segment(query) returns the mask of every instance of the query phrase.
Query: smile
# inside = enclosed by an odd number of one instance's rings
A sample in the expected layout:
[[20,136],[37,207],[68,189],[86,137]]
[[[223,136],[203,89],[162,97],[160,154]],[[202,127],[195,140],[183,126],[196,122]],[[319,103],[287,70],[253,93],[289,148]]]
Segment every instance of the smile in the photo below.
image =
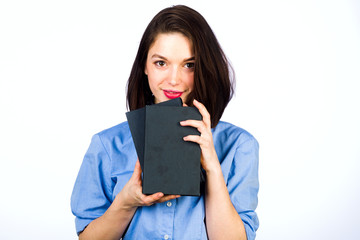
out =
[[184,93],[180,91],[168,90],[163,90],[164,94],[167,98],[172,99],[180,97],[180,96]]

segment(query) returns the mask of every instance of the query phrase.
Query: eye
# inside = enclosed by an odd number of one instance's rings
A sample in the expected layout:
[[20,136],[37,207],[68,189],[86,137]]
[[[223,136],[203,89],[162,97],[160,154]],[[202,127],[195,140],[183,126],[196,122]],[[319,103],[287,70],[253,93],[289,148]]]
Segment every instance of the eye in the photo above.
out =
[[185,66],[187,68],[194,68],[194,63],[192,62],[188,62],[190,63],[186,63]]
[[166,65],[164,61],[156,61],[155,64],[157,66],[162,67]]

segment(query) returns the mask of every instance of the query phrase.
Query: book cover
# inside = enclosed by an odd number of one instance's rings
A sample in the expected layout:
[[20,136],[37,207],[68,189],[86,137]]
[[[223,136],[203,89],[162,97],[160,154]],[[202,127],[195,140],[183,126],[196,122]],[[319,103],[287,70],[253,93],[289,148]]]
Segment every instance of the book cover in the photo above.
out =
[[[145,132],[145,114],[146,108],[144,107],[142,108],[127,112],[126,115],[133,140],[135,147],[139,160],[142,170],[144,170],[144,154]],[[157,106],[175,106],[182,107],[182,102],[181,98],[177,98],[171,100],[159,103]]]
[[201,173],[200,160],[200,146],[196,143],[183,141],[183,137],[187,135],[200,135],[196,128],[181,126],[179,122],[187,119],[201,120],[202,118],[198,110],[193,107],[181,107],[152,105],[146,106],[145,129],[144,163],[143,182],[143,194],[152,194],[158,192],[162,192],[165,194],[175,194],[196,196],[200,196],[200,177]]

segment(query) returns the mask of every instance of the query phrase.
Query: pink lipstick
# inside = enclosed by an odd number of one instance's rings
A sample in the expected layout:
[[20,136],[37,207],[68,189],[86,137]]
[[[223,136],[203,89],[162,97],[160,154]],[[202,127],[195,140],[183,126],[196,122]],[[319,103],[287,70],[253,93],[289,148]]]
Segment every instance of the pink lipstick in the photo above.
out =
[[184,92],[172,90],[163,90],[164,94],[167,98],[172,99],[180,97],[183,93]]

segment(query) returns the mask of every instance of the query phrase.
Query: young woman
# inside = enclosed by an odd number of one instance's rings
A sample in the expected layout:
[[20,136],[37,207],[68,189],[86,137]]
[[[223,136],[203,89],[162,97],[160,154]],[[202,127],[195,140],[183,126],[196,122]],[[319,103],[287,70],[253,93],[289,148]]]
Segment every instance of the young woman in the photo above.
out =
[[213,32],[203,17],[196,11],[185,6],[174,6],[160,11],[153,19],[145,30],[128,82],[127,103],[131,111],[143,107],[147,104],[154,104],[178,97],[187,105],[197,107],[203,117],[203,121],[189,120],[181,122],[181,126],[191,126],[198,129],[200,136],[186,136],[183,140],[198,143],[201,150],[201,164],[206,173],[205,194],[199,197],[157,194],[149,195],[142,194],[141,170],[127,121],[95,135],[85,156],[74,187],[71,203],[73,213],[76,217],[76,228],[80,239],[248,239],[254,239],[258,224],[256,212],[258,187],[258,143],[252,135],[240,128],[219,120],[233,93],[230,68],[226,58]]

